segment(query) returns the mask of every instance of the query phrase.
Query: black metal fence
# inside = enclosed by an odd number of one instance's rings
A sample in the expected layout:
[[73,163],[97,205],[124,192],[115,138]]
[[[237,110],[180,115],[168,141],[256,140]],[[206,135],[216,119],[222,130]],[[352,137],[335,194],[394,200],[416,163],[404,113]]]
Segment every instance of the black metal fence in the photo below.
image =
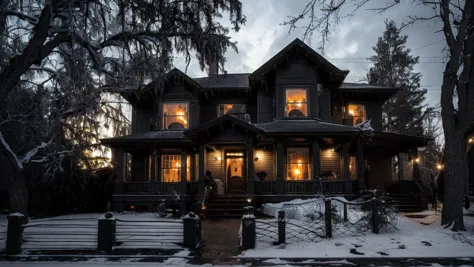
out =
[[244,249],[254,248],[256,242],[249,242],[248,240],[271,242],[278,244],[290,242],[318,242],[325,238],[351,236],[358,236],[370,233],[389,232],[397,229],[397,215],[394,210],[393,203],[383,198],[374,198],[352,202],[339,198],[328,198],[311,200],[295,204],[284,204],[279,210],[277,219],[262,220],[262,219],[257,220],[253,215],[253,209],[246,208],[246,213],[242,220],[242,245]]

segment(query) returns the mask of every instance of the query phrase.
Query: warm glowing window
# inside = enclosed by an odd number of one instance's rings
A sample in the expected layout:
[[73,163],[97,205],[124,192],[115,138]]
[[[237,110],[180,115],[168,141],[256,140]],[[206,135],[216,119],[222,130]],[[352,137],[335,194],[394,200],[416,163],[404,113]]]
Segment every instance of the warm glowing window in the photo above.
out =
[[188,103],[164,103],[163,108],[163,129],[179,129],[188,128],[189,119],[188,118]]
[[365,107],[364,105],[356,104],[349,104],[348,109],[348,115],[352,117],[353,119],[353,125],[356,125],[362,123],[366,120],[366,116]]
[[[181,182],[181,155],[161,155],[161,172],[162,182]],[[189,181],[191,180],[191,164],[190,155],[187,155],[186,158],[187,163],[186,164],[186,180]]]
[[353,155],[352,157],[351,155],[349,165],[350,174],[352,179],[356,179],[357,178],[356,174],[357,176],[356,165],[357,167],[356,163],[356,159]]
[[309,148],[287,148],[287,173],[286,180],[310,180],[311,175],[310,172],[311,170],[310,165]]
[[246,112],[246,108],[245,104],[219,104],[218,107],[218,117],[222,116],[226,114],[244,113]]
[[288,117],[304,117],[308,116],[307,95],[307,90],[305,89],[287,89],[286,92],[286,97],[285,116]]

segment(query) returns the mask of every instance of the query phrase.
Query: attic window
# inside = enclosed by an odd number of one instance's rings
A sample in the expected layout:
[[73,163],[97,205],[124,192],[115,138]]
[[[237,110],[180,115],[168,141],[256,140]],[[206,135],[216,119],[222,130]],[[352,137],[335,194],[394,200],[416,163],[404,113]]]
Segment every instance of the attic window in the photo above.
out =
[[163,108],[163,129],[181,129],[188,128],[189,119],[188,116],[188,103],[164,103]]
[[285,116],[288,117],[307,117],[308,115],[307,96],[307,90],[305,89],[287,89],[286,91],[286,95]]
[[245,113],[246,111],[246,105],[244,104],[219,104],[218,107],[217,113],[218,117],[222,116],[226,114]]

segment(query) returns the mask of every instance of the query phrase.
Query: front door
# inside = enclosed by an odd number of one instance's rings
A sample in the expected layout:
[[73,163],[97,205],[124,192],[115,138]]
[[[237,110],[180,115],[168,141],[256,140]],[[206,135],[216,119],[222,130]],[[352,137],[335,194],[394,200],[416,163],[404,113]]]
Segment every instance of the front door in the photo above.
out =
[[225,156],[226,163],[225,167],[227,182],[227,193],[245,193],[246,189],[245,161],[245,157],[243,152],[226,152],[226,158]]

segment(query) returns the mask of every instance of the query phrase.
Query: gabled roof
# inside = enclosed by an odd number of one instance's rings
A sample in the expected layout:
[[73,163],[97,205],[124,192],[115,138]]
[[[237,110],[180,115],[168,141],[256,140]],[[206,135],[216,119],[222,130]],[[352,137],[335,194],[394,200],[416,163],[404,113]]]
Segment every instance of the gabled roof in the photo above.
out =
[[302,41],[297,38],[293,41],[274,56],[251,74],[251,78],[261,76],[273,70],[275,66],[280,64],[286,60],[286,55],[294,49],[298,48],[303,50],[306,54],[307,58],[315,64],[320,65],[334,76],[339,77],[341,83],[349,72],[350,71],[345,70],[341,70],[331,63]]
[[243,120],[234,115],[227,114],[220,117],[211,120],[204,123],[191,128],[183,133],[187,136],[194,136],[213,127],[223,124],[225,122],[230,122],[254,133],[263,133],[263,130],[246,121]]
[[357,135],[362,134],[363,131],[359,128],[351,126],[342,125],[322,122],[318,119],[314,118],[286,118],[282,119],[276,120],[266,123],[255,124],[255,126],[263,130],[267,134],[310,134],[315,136],[318,135],[336,134],[347,135]]
[[143,88],[143,91],[151,90],[155,90],[157,89],[161,91],[166,83],[181,82],[183,82],[188,85],[192,88],[195,88],[199,90],[202,90],[202,85],[197,82],[191,78],[186,74],[180,70],[176,68],[173,68],[172,70],[168,72],[160,78],[156,79],[155,80],[151,82]]
[[202,87],[212,89],[245,89],[249,88],[249,80],[248,78],[250,74],[248,73],[235,73],[231,74],[225,74],[213,75],[209,77],[205,77],[195,78],[193,80],[200,84]]

